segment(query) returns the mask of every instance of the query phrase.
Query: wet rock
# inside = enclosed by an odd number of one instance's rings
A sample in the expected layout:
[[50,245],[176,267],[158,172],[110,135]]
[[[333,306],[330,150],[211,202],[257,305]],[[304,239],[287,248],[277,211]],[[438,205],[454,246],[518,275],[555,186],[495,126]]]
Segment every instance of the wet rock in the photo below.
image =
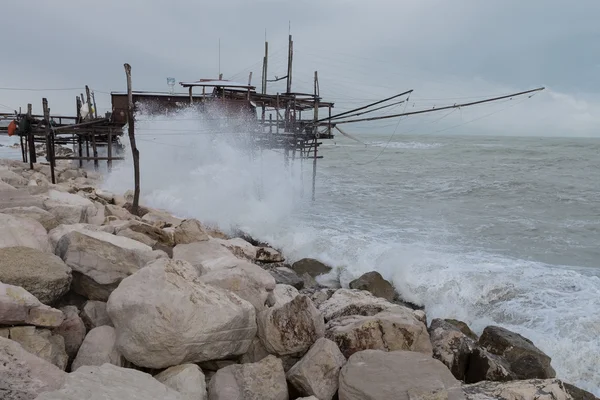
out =
[[68,362],[68,356],[65,350],[65,344],[62,336],[53,334],[50,330],[37,328],[33,326],[20,326],[9,328],[9,339],[18,343],[28,352],[56,366],[61,370],[65,370]]
[[339,383],[339,373],[346,360],[336,344],[330,340],[321,337],[302,358],[299,362],[294,365],[286,374],[287,380],[303,395],[313,395],[322,400],[331,400],[337,391]]
[[350,289],[365,290],[373,294],[374,296],[383,298],[391,302],[396,298],[396,292],[392,284],[383,278],[379,272],[371,271],[350,282],[349,285]]
[[239,260],[236,266],[209,271],[201,275],[200,280],[205,283],[231,291],[254,306],[258,312],[263,310],[268,297],[275,287],[275,280],[270,274],[258,266],[247,261]]
[[26,351],[21,345],[14,341],[6,338],[0,337],[0,394],[3,400],[19,400],[34,399],[42,392],[55,390],[61,387],[67,375],[64,371],[43,359],[36,356]]
[[257,247],[255,260],[258,262],[267,263],[278,263],[284,261],[284,257],[276,250],[270,247]]
[[230,239],[212,239],[222,245],[228,249],[237,257],[241,259],[246,259],[252,261],[256,261],[256,255],[257,249],[255,246],[241,238],[234,238]]
[[291,269],[295,271],[298,275],[302,276],[304,273],[308,273],[310,276],[315,277],[319,275],[326,274],[330,272],[332,268],[321,262],[315,259],[308,258],[304,258],[292,264]]
[[141,367],[154,368],[163,368],[190,362],[198,362],[222,359],[244,354],[256,334],[255,309],[251,304],[228,291],[204,283],[200,281],[194,268],[186,262],[178,260],[160,259],[148,265],[123,281],[111,295],[107,305],[107,310],[117,332],[117,344],[120,351],[128,360]]
[[54,329],[53,333],[60,335],[63,337],[66,352],[70,359],[74,359],[86,335],[86,328],[79,314],[77,307],[73,306],[67,306],[60,309],[65,316],[65,320],[63,322],[58,328]]
[[106,308],[106,304],[105,302],[89,300],[84,305],[81,311],[80,315],[88,331],[99,326],[103,326],[105,325],[112,326],[112,322],[109,317]]
[[114,400],[184,400],[183,396],[174,390],[161,383],[150,375],[133,369],[123,368],[109,364],[105,364],[101,366],[85,366],[68,375],[60,390],[42,393],[36,400],[77,400],[95,398],[93,399]]
[[24,324],[33,325],[41,327],[57,327],[61,325],[65,317],[61,311],[43,304],[34,296],[21,287],[7,284],[0,282],[0,325],[19,325]]
[[12,247],[16,247],[20,246],[33,248],[45,252],[52,253],[48,237],[46,230],[39,222],[32,219],[5,214],[0,214],[0,248]]
[[268,271],[274,278],[277,284],[284,284],[292,286],[299,290],[304,287],[304,280],[299,276],[294,271],[289,268],[285,267],[275,267],[277,268],[268,269]]
[[299,293],[297,289],[292,286],[281,284],[277,284],[274,289],[269,295],[267,299],[267,304],[269,307],[273,307],[277,308],[294,299]]
[[38,207],[34,206],[27,207],[14,207],[2,209],[2,213],[5,214],[28,218],[32,219],[38,222],[48,231],[49,231],[55,228],[59,225],[58,221],[54,215]]
[[316,281],[314,277],[307,273],[303,273],[305,274],[302,274],[301,278],[303,281],[303,286],[306,288],[322,288],[322,286]]
[[449,370],[440,362],[422,353],[403,351],[385,352],[377,350],[367,350],[353,354],[340,372],[339,399],[344,400],[384,399],[405,400],[436,400],[440,399],[461,400],[465,398],[461,388],[461,383],[453,377]]
[[73,271],[73,290],[91,300],[106,301],[111,292],[118,286],[122,279],[134,273],[151,261],[161,257],[163,253],[154,251],[148,246],[130,239],[109,234],[105,232],[85,231],[74,231],[62,236],[57,245],[57,253]]
[[212,378],[209,385],[209,400],[229,400],[233,399],[256,400],[288,400],[288,395],[286,379],[281,360],[271,355],[257,363],[253,363],[229,366],[219,370]]
[[124,361],[116,346],[116,334],[114,328],[109,326],[101,326],[91,330],[86,336],[79,349],[71,369],[74,371],[83,366],[101,366],[106,363],[118,366],[122,366]]
[[516,375],[510,370],[510,365],[502,358],[492,354],[481,348],[474,348],[469,356],[468,363],[468,368],[465,375],[464,380],[467,383],[474,383],[482,381],[509,381],[517,379]]
[[547,400],[569,400],[573,399],[561,381],[557,379],[549,379],[545,380],[535,379],[530,380],[525,380],[506,382],[490,382],[486,381],[463,386],[463,390],[468,400],[519,400],[524,399]]
[[176,227],[180,225],[183,221],[182,219],[174,217],[169,213],[164,211],[158,210],[151,210],[150,212],[143,215],[142,220],[143,221],[148,223],[162,228],[169,227]]
[[456,326],[441,319],[434,319],[430,325],[429,332],[433,349],[433,357],[443,362],[457,379],[464,380],[472,351],[477,345],[476,341],[466,335]]
[[172,367],[171,367],[153,377],[168,387],[180,393],[185,400],[207,400],[207,391],[205,379],[205,376],[200,368],[194,364],[184,364]]
[[107,204],[106,206],[105,204],[105,216],[114,216],[123,221],[134,220],[136,219],[136,217],[123,207],[111,204]]
[[207,241],[209,238],[208,234],[205,232],[201,224],[198,220],[194,219],[186,219],[181,222],[175,229],[174,236],[175,244],[187,244],[197,242]]
[[477,341],[479,338],[470,328],[465,322],[459,320],[453,319],[444,319],[444,321],[454,326],[467,336]]
[[494,326],[488,326],[484,330],[479,340],[479,344],[491,353],[502,357],[509,363],[511,371],[513,371],[518,379],[540,379],[553,378],[557,375],[551,365],[551,358],[540,350],[528,339],[516,333],[500,327]]
[[329,299],[325,301],[319,306],[319,310],[323,313],[326,321],[344,316],[354,315],[371,316],[385,311],[390,312],[398,311],[404,314],[406,307],[391,303],[384,299],[377,297],[366,291],[353,290],[349,289],[337,289]]
[[345,316],[329,321],[326,326],[326,336],[338,345],[344,356],[349,357],[356,352],[369,349],[387,351],[407,350],[432,355],[432,347],[426,326],[416,319],[409,309],[393,313],[385,312],[370,316]]
[[308,295],[313,302],[318,309],[325,301],[330,299],[337,290],[338,289],[324,288],[305,288],[300,290],[300,294]]
[[264,346],[270,353],[280,355],[288,355],[305,352],[318,339],[324,336],[325,329],[322,315],[318,311],[308,297],[300,295],[296,297],[291,301],[278,308],[271,308],[259,313],[257,319],[259,336]]
[[45,304],[52,304],[61,297],[69,290],[72,278],[71,269],[58,256],[29,247],[9,247],[7,248],[0,248],[0,281],[8,284],[22,287],[32,294],[41,302]]

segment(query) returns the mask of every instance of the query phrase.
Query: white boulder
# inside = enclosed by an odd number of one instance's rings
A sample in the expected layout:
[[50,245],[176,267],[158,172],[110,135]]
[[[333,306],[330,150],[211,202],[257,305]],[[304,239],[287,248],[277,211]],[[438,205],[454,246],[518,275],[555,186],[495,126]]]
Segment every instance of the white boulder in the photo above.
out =
[[48,238],[47,231],[38,221],[28,218],[21,217],[13,215],[5,214],[0,213],[0,248],[21,246],[26,247],[30,247],[45,252],[52,252]]
[[34,296],[21,287],[7,284],[0,282],[0,325],[19,325],[24,324],[33,325],[41,327],[56,327],[60,326],[65,318],[64,314],[59,310],[55,309],[43,304]]
[[100,366],[107,363],[119,366],[123,366],[123,360],[116,346],[116,334],[113,327],[105,325],[92,329],[85,337],[72,364],[72,372],[83,366]]
[[185,400],[207,400],[207,392],[205,376],[201,369],[195,364],[184,364],[172,367],[171,367],[153,377],[168,387],[180,393]]

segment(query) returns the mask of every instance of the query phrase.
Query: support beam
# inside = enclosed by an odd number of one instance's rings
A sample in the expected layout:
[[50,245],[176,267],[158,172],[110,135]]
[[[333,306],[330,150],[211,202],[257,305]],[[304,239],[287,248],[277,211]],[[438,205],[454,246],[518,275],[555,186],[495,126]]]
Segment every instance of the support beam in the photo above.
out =
[[52,147],[52,142],[50,122],[50,112],[48,106],[47,98],[43,98],[42,101],[44,117],[45,128],[46,144],[46,157],[48,162],[50,163],[51,177],[52,184],[56,184],[55,173],[55,161],[53,155]]
[[128,105],[128,130],[134,166],[134,182],[135,186],[134,191],[134,197],[131,211],[133,215],[138,215],[138,211],[140,188],[139,152],[136,145],[134,123],[134,108],[132,92],[131,71],[131,67],[128,63],[124,64],[127,81]]

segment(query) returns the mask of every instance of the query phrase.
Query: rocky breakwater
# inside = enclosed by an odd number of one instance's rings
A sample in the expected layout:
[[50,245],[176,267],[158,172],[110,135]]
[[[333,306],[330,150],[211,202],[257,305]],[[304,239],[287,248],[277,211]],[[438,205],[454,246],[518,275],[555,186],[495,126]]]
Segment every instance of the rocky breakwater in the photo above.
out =
[[42,164],[32,170],[20,162],[1,161],[0,168],[0,398],[9,400],[102,398],[107,399],[283,400],[424,399],[595,399],[589,394],[555,378],[550,358],[522,336],[499,327],[487,327],[479,338],[461,321],[435,319],[428,325],[426,312],[401,301],[391,284],[375,271],[364,275],[345,288],[326,288],[316,282],[332,268],[310,258],[287,265],[281,252],[247,238],[230,237],[193,219],[180,219],[165,211],[142,207],[139,215],[132,215],[128,197],[96,189],[99,176],[61,164],[57,167],[58,185],[48,183],[48,167]]

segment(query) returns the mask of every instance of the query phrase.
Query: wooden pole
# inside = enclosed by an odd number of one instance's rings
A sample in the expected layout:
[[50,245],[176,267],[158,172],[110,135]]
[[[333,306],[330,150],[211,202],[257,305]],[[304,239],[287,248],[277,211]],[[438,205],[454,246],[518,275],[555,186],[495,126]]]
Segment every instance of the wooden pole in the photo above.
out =
[[287,93],[291,93],[292,79],[292,72],[293,50],[293,45],[292,36],[290,33],[289,37],[288,52],[288,63],[287,78],[287,82],[286,89]]
[[95,170],[98,170],[99,165],[98,164],[98,158],[97,160],[98,155],[96,141],[96,131],[94,130],[92,130],[91,135],[92,141],[92,145],[94,161],[94,166]]
[[189,88],[189,98],[190,104],[193,104],[193,96],[192,91],[193,93],[193,88],[191,85]]
[[50,164],[52,184],[56,184],[54,166],[54,160],[52,152],[51,136],[50,119],[50,114],[47,99],[43,97],[42,101],[43,105],[43,109],[45,124],[46,148],[46,157]]
[[[78,150],[79,160],[79,168],[83,168],[83,142],[82,144],[83,139],[82,135],[77,135]],[[81,123],[81,111],[80,111],[82,104],[81,100],[77,95],[76,97],[76,102],[77,112],[76,117],[77,115],[76,123]]]
[[262,94],[266,94],[267,90],[267,76],[268,70],[268,42],[265,41],[265,54],[263,60],[263,65],[262,86]]
[[92,108],[91,97],[89,87],[86,85],[85,87],[87,103],[88,107],[88,116],[90,120],[93,119],[93,116],[91,108]]
[[94,110],[94,116],[95,118],[99,117],[97,115],[97,110],[96,106],[95,95],[93,91],[92,90],[91,96],[93,104]]
[[[315,201],[316,175],[317,164],[318,136],[318,126],[315,122],[314,129],[314,141],[315,145],[314,150],[313,165],[312,188],[312,201]],[[318,77],[318,73],[319,72],[315,71],[314,76],[314,122],[318,121],[319,103],[319,92]]]
[[107,162],[107,167],[109,171],[110,172],[112,168],[112,129],[109,129],[108,135],[107,154],[108,159]]
[[277,93],[276,102],[276,133],[279,133],[279,93]]
[[135,183],[134,196],[132,208],[132,214],[137,215],[138,211],[140,188],[139,152],[136,146],[134,123],[134,108],[132,92],[131,71],[131,67],[128,63],[124,64],[127,81],[128,103],[128,130],[133,158],[134,168],[134,181]]
[[36,155],[34,138],[33,129],[31,128],[32,110],[32,105],[28,104],[27,118],[28,124],[25,125],[29,127],[28,138],[29,155],[30,165],[30,169],[33,169],[33,164],[37,162]]

